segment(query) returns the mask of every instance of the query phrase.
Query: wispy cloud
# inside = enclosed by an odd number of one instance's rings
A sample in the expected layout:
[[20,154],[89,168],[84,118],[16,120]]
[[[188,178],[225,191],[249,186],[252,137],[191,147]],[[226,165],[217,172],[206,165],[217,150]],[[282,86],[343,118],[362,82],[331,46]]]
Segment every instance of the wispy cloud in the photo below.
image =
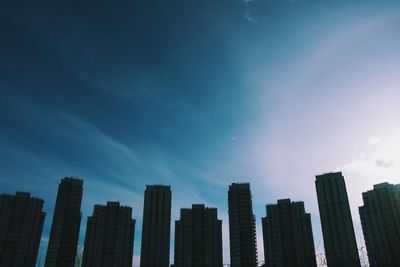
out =
[[[395,184],[400,182],[400,143],[397,137],[397,133],[390,133],[387,138],[373,137],[369,138],[361,147],[354,146],[352,156],[350,161],[339,166],[335,169],[343,172],[346,180],[346,185],[350,203],[350,206],[358,243],[360,247],[364,245],[363,235],[361,225],[358,209],[359,206],[363,205],[362,197],[362,193],[372,189],[374,184],[385,182],[393,183]],[[389,138],[393,134],[394,138]]]
[[[174,237],[174,221],[179,219],[180,208],[189,207],[196,203],[203,203],[207,206],[218,208],[220,218],[223,218],[225,258],[229,257],[228,241],[225,235],[228,231],[227,214],[226,204],[221,206],[221,202],[210,200],[208,196],[214,187],[221,189],[222,185],[206,172],[200,170],[188,162],[177,158],[168,152],[152,145],[146,146],[147,149],[140,151],[113,138],[95,126],[71,114],[62,112],[62,116],[78,130],[77,134],[82,136],[78,144],[82,151],[91,151],[93,158],[88,160],[102,169],[99,173],[94,173],[89,170],[83,171],[85,179],[85,202],[90,204],[85,207],[84,213],[88,214],[96,201],[104,202],[109,199],[119,200],[124,204],[134,206],[134,215],[137,220],[135,247],[135,253],[139,253],[140,243],[140,235],[142,219],[143,191],[146,184],[159,183],[172,185],[173,194],[172,209],[172,226],[171,237]],[[207,184],[208,190],[204,190],[203,184]],[[185,174],[190,174],[190,180]],[[222,190],[227,189],[223,186]]]
[[373,184],[385,181],[391,181],[393,182],[399,179],[400,171],[400,142],[396,139],[387,140],[376,137],[371,137],[363,147],[354,147],[351,161],[338,167],[339,168],[353,177],[357,177],[358,183],[357,187],[361,187],[365,190]]
[[256,20],[253,13],[251,9],[251,3],[255,1],[256,0],[243,0],[245,7],[244,14],[243,12],[243,17],[248,21],[255,24]]

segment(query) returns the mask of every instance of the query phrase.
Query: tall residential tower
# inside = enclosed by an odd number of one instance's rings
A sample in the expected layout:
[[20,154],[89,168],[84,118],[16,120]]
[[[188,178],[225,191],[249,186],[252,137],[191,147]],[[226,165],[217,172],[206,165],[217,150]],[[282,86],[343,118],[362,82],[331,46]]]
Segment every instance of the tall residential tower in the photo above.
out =
[[170,233],[171,211],[171,193],[170,186],[156,185],[147,185],[145,191],[143,215],[143,221],[141,245],[141,250],[140,267],[169,267],[170,243]]
[[371,267],[391,267],[400,266],[400,184],[395,185],[387,183],[374,185],[374,189],[363,193],[363,198],[364,204],[359,210],[364,236],[368,253],[369,262]]
[[81,206],[83,191],[83,180],[65,177],[67,178],[62,179],[58,189],[58,191],[51,229],[48,247],[46,256],[45,267],[74,267],[81,220]]
[[256,228],[255,223],[255,217],[252,208],[252,198],[249,183],[233,183],[229,186],[228,197],[229,221],[230,245],[230,251],[231,267],[257,267],[257,261]]
[[192,205],[192,209],[181,209],[181,218],[175,224],[175,246],[174,267],[222,267],[222,221],[217,219],[217,208],[207,208],[203,205],[200,204],[196,205]]
[[120,202],[107,202],[107,206],[99,205],[95,205],[93,215],[94,216],[88,217],[86,232],[82,265],[84,267],[131,267],[133,255],[135,221],[132,217],[132,209],[129,207],[120,206]]
[[265,267],[316,267],[316,259],[313,238],[310,213],[305,213],[304,202],[291,202],[290,199],[278,200],[277,204],[266,205],[266,210],[267,216],[262,219],[265,262]]
[[42,210],[44,201],[41,199],[31,197],[29,193],[17,192],[15,196],[4,194],[0,195],[0,267],[35,267],[37,256],[40,243],[45,214]]
[[341,172],[329,173],[316,176],[316,182],[315,180],[322,229],[327,263],[329,267],[360,267],[360,263],[355,235],[344,178]]

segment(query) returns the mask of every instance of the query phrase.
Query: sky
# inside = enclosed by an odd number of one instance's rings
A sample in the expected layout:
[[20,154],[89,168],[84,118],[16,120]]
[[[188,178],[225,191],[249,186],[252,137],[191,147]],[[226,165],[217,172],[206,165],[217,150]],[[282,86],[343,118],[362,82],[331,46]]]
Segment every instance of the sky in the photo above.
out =
[[[26,191],[45,200],[44,209],[47,213],[39,255],[44,259],[58,185],[62,177],[71,176],[85,179],[80,240],[82,246],[88,216],[92,214],[94,205],[114,201],[132,207],[136,224],[134,254],[134,267],[139,265],[144,189],[147,184],[166,184],[172,187],[172,238],[174,221],[179,219],[179,209],[198,202],[218,209],[219,218],[223,220],[224,263],[229,263],[227,196],[228,185],[233,182],[250,182],[257,225],[258,255],[264,261],[261,218],[265,216],[265,206],[283,198],[305,202],[306,211],[311,213],[315,245],[318,252],[324,251],[314,182],[315,175],[341,170],[345,177],[358,244],[364,247],[358,209],[362,204],[362,193],[381,182],[400,183],[400,2],[387,0],[340,1],[301,0],[139,1],[35,1],[5,0],[0,2],[0,193],[13,194],[17,191]],[[173,240],[171,240],[171,263],[173,259]]]

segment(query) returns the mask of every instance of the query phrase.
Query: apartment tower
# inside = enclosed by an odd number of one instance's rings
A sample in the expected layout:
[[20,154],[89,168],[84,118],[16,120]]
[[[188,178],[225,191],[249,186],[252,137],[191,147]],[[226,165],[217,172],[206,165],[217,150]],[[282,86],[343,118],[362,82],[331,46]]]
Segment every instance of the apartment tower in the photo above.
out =
[[315,180],[322,229],[327,263],[329,267],[360,267],[360,263],[355,235],[349,204],[345,182],[344,178],[341,172],[336,172],[316,176],[316,182]]
[[233,183],[229,186],[228,197],[229,227],[230,239],[230,251],[231,267],[257,267],[257,261],[256,228],[255,223],[255,217],[252,208],[252,198],[249,183]]
[[380,184],[374,185],[373,190],[363,193],[363,200],[364,204],[359,210],[364,236],[365,241],[368,253],[369,262],[371,267],[391,267],[400,266],[400,184],[395,185],[387,183],[382,183]]
[[81,207],[83,191],[83,180],[65,177],[61,181],[59,185],[55,207],[46,257],[45,267],[74,267],[77,250],[77,245],[79,234],[81,219]]
[[35,267],[40,243],[45,214],[42,210],[44,201],[41,199],[31,197],[29,193],[20,192],[16,192],[15,196],[4,194],[0,195],[0,267]]
[[141,246],[141,250],[140,267],[169,267],[170,243],[170,234],[171,212],[171,191],[170,186],[158,185],[147,185],[146,187],[144,199],[143,220]]
[[277,200],[277,204],[266,205],[266,210],[267,216],[262,219],[265,263],[265,267],[316,267],[316,260],[310,214],[305,212],[304,202],[293,202],[289,199]]
[[132,217],[132,210],[130,207],[120,206],[120,202],[107,202],[107,206],[101,205],[95,205],[93,215],[88,217],[82,264],[83,267],[132,267],[135,221]]
[[222,221],[217,219],[217,208],[206,208],[204,205],[199,204],[193,205],[191,209],[181,209],[181,219],[175,222],[175,244],[174,267],[222,267],[223,263],[222,256]]

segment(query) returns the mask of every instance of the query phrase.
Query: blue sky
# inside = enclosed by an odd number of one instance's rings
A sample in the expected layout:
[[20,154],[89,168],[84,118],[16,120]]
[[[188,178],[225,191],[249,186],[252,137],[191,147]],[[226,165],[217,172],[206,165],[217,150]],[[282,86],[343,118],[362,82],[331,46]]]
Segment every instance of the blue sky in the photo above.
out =
[[7,0],[0,3],[0,91],[0,192],[28,191],[45,200],[46,218],[41,252],[44,256],[59,179],[67,175],[85,179],[81,240],[83,244],[85,225],[94,204],[114,200],[133,207],[133,214],[136,219],[135,262],[138,266],[144,188],[146,184],[169,184],[173,191],[173,220],[178,219],[180,208],[202,203],[218,208],[224,231],[224,263],[229,261],[227,206],[227,189],[230,182],[251,182],[259,245],[259,259],[263,260],[260,218],[265,216],[265,204],[284,198],[305,201],[306,210],[312,213],[314,237],[317,249],[323,251],[322,239],[314,183],[315,175],[326,172],[342,170],[346,179],[358,241],[362,246],[362,236],[357,209],[362,203],[361,192],[371,189],[373,184],[385,181],[400,183],[400,3],[396,1],[324,1],[232,0],[210,1],[95,1],[45,1],[40,4],[31,1]]

